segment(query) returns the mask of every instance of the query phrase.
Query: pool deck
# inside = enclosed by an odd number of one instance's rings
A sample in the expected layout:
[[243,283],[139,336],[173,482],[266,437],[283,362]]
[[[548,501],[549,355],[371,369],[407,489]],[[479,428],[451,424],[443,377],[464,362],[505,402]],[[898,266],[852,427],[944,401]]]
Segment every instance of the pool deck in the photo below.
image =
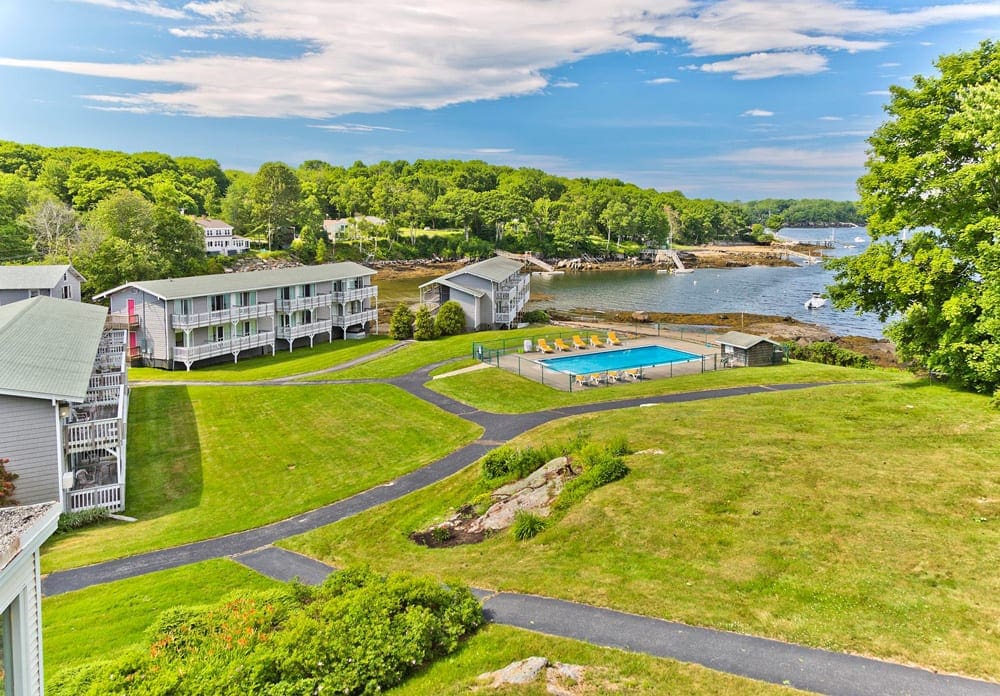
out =
[[622,339],[622,345],[602,348],[591,347],[564,352],[544,353],[537,349],[531,352],[506,354],[500,357],[498,367],[554,388],[567,391],[613,387],[623,382],[608,381],[604,373],[595,373],[599,382],[595,384],[586,379],[584,384],[579,384],[574,376],[545,367],[539,361],[545,359],[597,351],[603,352],[652,345],[670,348],[704,357],[704,359],[645,368],[641,369],[642,379],[660,379],[676,376],[695,374],[721,369],[720,348],[716,344],[674,339],[666,337],[643,337]]

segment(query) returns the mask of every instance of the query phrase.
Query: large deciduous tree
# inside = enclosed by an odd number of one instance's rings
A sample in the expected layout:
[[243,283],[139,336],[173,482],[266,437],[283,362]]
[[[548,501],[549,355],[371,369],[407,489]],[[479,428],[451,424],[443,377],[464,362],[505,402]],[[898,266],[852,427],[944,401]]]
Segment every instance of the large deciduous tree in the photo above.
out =
[[983,392],[996,391],[1000,385],[1000,43],[984,42],[977,50],[941,57],[936,64],[941,74],[932,77],[916,76],[910,88],[893,86],[887,111],[891,118],[871,135],[867,172],[859,181],[863,209],[869,216],[869,232],[875,241],[863,254],[831,262],[838,275],[829,293],[838,307],[877,312],[883,320],[895,318],[886,330],[902,357],[928,369],[947,373],[964,386]]
[[280,248],[289,245],[294,235],[294,224],[297,217],[301,191],[300,183],[293,170],[283,163],[277,162],[268,162],[261,166],[251,183],[248,196],[253,224],[256,231],[265,234],[270,247]]

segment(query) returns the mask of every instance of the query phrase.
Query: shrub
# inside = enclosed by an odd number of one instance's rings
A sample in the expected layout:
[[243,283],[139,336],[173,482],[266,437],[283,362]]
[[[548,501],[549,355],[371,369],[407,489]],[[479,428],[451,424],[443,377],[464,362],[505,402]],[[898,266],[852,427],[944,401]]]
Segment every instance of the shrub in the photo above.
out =
[[872,368],[873,364],[867,356],[857,352],[842,348],[831,342],[820,341],[801,346],[795,343],[786,343],[785,347],[790,358],[838,366],[862,368]]
[[414,318],[413,312],[404,304],[400,304],[394,311],[390,319],[390,329],[389,334],[391,338],[398,340],[404,340],[412,338]]
[[556,510],[563,511],[580,501],[589,492],[626,476],[630,470],[621,456],[629,450],[628,442],[623,439],[617,439],[603,447],[593,444],[586,445],[579,452],[574,462],[582,471],[579,476],[567,482],[554,506]]
[[545,529],[547,521],[535,514],[524,510],[518,510],[515,515],[514,521],[512,527],[512,534],[515,539],[519,541],[529,540]]
[[522,321],[534,324],[548,324],[551,320],[549,314],[543,310],[533,310],[522,313]]
[[482,608],[468,589],[403,574],[385,576],[358,569],[334,573],[318,589],[295,584],[267,592],[236,593],[218,604],[192,608],[175,608],[163,613],[147,633],[146,646],[111,660],[92,662],[61,671],[48,685],[53,696],[120,694],[216,694],[223,696],[252,693],[273,696],[324,693],[364,694],[386,691],[434,659],[455,651],[461,639],[483,624]]
[[107,520],[110,516],[109,509],[102,507],[97,507],[74,512],[62,513],[59,517],[55,533],[59,534]]
[[419,341],[428,340],[432,340],[437,337],[437,332],[433,317],[431,316],[429,308],[425,305],[421,305],[418,309],[414,316],[413,327],[413,338]]
[[464,311],[459,303],[453,300],[451,300],[442,304],[438,311],[435,321],[435,325],[438,335],[445,336],[452,335],[456,335],[464,332],[466,319]]
[[482,488],[491,489],[509,482],[523,478],[547,462],[550,457],[547,449],[540,449],[528,448],[520,450],[510,446],[501,446],[487,454],[482,462],[480,479]]
[[18,501],[13,498],[15,487],[13,481],[20,477],[18,474],[7,470],[6,466],[11,461],[7,458],[0,457],[0,507],[14,506],[18,505]]

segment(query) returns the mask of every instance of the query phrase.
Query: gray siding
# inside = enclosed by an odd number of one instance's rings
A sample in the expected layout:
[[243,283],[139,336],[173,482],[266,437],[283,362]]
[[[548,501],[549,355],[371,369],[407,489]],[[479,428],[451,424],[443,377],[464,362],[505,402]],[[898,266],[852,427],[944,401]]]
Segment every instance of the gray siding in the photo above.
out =
[[15,498],[22,504],[32,504],[59,500],[59,476],[60,468],[57,433],[56,411],[50,400],[0,395],[0,456],[11,459],[7,470],[17,473],[19,477],[15,482]]
[[65,279],[61,278],[57,284],[51,290],[51,296],[57,298],[64,298],[64,293],[63,288],[68,287],[69,291],[67,299],[77,301],[81,301],[81,290],[80,283],[76,276],[72,273],[68,271],[65,275]]
[[0,289],[0,306],[5,305],[22,300],[28,299],[30,295],[28,290],[22,290]]

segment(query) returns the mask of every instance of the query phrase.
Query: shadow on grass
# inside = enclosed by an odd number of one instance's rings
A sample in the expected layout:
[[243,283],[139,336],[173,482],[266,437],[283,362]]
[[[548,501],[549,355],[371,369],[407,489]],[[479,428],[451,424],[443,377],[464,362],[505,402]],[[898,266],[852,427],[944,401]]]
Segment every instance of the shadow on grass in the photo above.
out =
[[199,506],[203,487],[202,455],[196,413],[187,386],[167,386],[154,389],[137,389],[132,392],[130,403],[126,493],[126,514],[146,520]]

